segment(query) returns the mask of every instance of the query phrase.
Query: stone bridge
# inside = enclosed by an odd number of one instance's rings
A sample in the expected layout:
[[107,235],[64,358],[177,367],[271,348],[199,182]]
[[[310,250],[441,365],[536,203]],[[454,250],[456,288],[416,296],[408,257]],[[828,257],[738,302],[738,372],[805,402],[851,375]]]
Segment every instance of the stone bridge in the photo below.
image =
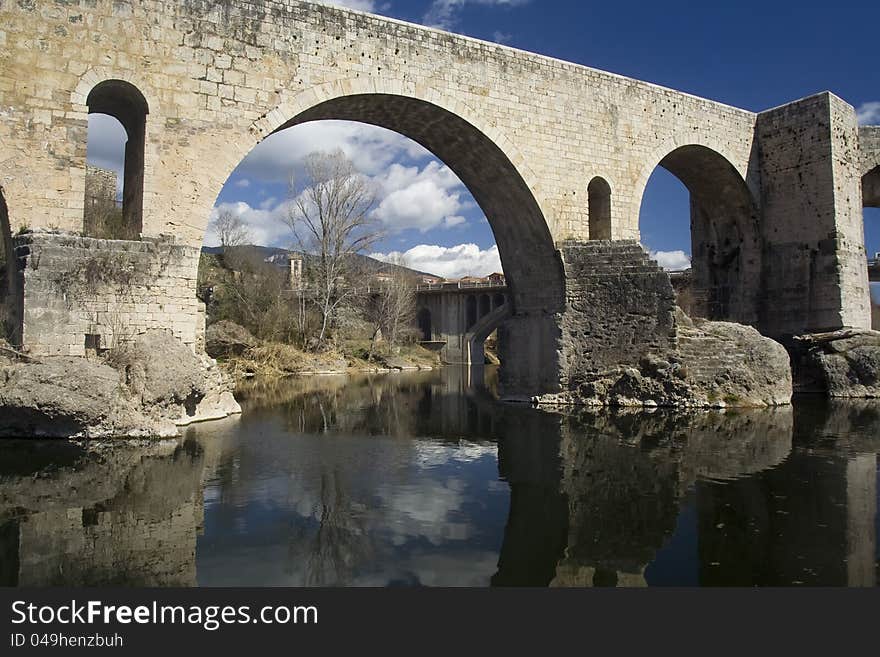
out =
[[[83,354],[89,345],[107,346],[150,327],[166,327],[197,350],[203,319],[194,293],[199,250],[216,196],[237,164],[261,140],[285,127],[325,119],[353,120],[382,126],[416,140],[451,167],[471,192],[492,225],[508,282],[509,310],[500,333],[505,387],[531,393],[557,390],[574,366],[590,365],[589,350],[569,348],[616,330],[620,317],[582,303],[590,287],[567,279],[600,264],[611,290],[619,287],[612,278],[650,269],[637,263],[615,268],[614,241],[639,239],[639,208],[649,176],[660,165],[679,177],[691,192],[693,276],[706,317],[749,323],[771,337],[844,327],[869,327],[870,314],[862,219],[862,204],[878,204],[880,128],[858,128],[854,108],[830,92],[757,113],[591,68],[390,19],[296,0],[77,0],[66,2],[0,0],[0,223],[6,238],[17,233],[8,320],[13,339],[33,354]],[[94,111],[117,117],[128,132],[122,206],[128,233],[140,241],[104,241],[82,236],[88,115]],[[648,319],[628,344],[657,343],[649,334],[670,325],[650,308],[628,308],[622,299],[619,310],[633,327]],[[593,239],[609,248],[579,249]]]

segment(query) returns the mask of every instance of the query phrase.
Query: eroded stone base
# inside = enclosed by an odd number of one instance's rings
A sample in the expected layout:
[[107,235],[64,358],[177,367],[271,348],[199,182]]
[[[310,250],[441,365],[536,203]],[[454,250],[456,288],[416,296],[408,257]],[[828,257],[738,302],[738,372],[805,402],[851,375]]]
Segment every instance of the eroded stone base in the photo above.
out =
[[819,392],[834,398],[880,398],[880,331],[847,330],[799,336],[793,339],[791,350],[794,364],[796,388],[802,392]]
[[562,383],[558,392],[533,397],[538,404],[572,404],[598,406],[664,406],[685,407],[772,406],[790,403],[792,389],[789,357],[783,346],[759,334],[755,329],[739,324],[690,320],[675,304],[675,295],[668,275],[647,255],[638,243],[626,241],[597,241],[586,243],[566,243],[561,250],[566,276],[566,309],[561,322]]

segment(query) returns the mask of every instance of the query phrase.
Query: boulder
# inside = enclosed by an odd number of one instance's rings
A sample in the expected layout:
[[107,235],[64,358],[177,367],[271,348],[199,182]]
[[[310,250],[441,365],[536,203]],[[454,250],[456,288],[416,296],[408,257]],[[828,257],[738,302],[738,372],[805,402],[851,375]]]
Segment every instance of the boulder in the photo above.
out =
[[793,356],[795,361],[799,389],[804,391],[823,392],[834,398],[880,398],[880,331],[847,329],[832,332],[799,336],[794,339]]
[[170,437],[178,435],[178,426],[201,420],[218,419],[242,411],[232,395],[232,380],[209,357],[196,355],[167,331],[156,330],[147,332],[111,351],[105,362],[73,357],[50,357],[0,366],[0,437],[104,438],[119,437]]
[[107,362],[122,374],[124,383],[145,407],[161,414],[175,416],[180,408],[193,410],[209,390],[202,362],[189,348],[167,331],[155,329],[137,336],[133,341],[121,344],[108,354]]
[[744,407],[771,407],[790,403],[792,392],[792,378],[789,354],[782,345],[761,335],[755,328],[733,323],[690,319],[677,308],[674,347],[658,352],[646,352],[637,364],[622,364],[583,376],[574,387],[560,393],[538,397],[534,401],[540,404],[574,404],[591,406]]
[[210,325],[206,330],[206,353],[213,358],[222,358],[241,355],[247,350],[257,345],[258,341],[247,329],[231,321],[225,320]]
[[0,368],[0,436],[28,438],[98,438],[117,437],[174,436],[178,430],[168,418],[147,417],[139,400],[120,381],[119,372],[105,364],[72,357],[48,357],[39,362],[20,362]]

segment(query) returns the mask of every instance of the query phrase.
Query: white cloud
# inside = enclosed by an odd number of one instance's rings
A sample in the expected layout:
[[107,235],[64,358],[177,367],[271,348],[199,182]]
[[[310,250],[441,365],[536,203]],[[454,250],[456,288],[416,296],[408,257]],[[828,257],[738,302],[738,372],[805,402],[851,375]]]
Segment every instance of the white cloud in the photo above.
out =
[[402,258],[408,267],[447,278],[460,278],[467,275],[482,276],[502,271],[498,249],[495,245],[483,251],[475,244],[462,244],[451,247],[421,244],[404,252],[374,253],[370,256],[385,262]]
[[361,11],[372,12],[376,11],[376,3],[372,0],[321,0],[322,3]]
[[653,259],[657,261],[660,266],[666,270],[677,271],[688,269],[691,265],[690,257],[683,250],[676,250],[672,251],[652,251],[650,255]]
[[[249,241],[254,244],[271,246],[292,247],[293,237],[289,227],[283,221],[289,210],[289,202],[283,202],[270,208],[264,201],[257,209],[244,202],[222,203],[213,208],[210,219],[211,223],[223,211],[228,211],[241,218],[248,227],[251,233]],[[219,240],[210,222],[206,232],[204,243],[207,246],[219,246]]]
[[512,36],[510,33],[505,33],[497,30],[493,32],[492,38],[492,42],[493,41],[499,44],[506,44],[511,40]]
[[246,178],[242,178],[235,183],[235,187],[240,188],[247,188],[251,185],[250,181]]
[[531,0],[434,0],[423,17],[422,23],[428,26],[443,29],[449,29],[457,23],[459,12],[468,4],[473,4],[489,6],[504,6],[511,7],[525,5]]
[[862,103],[857,109],[857,120],[860,125],[880,125],[880,101]]
[[239,165],[235,173],[251,180],[266,183],[288,182],[292,173],[296,172],[306,156],[312,152],[342,150],[352,161],[358,171],[370,176],[379,175],[393,162],[406,158],[416,161],[431,157],[431,153],[407,137],[386,129],[355,122],[328,120],[298,125],[272,135],[256,146]]
[[93,166],[114,171],[117,175],[117,197],[122,193],[125,152],[125,145],[127,141],[127,133],[119,121],[108,115],[96,113],[91,113],[88,118],[87,163]]
[[442,225],[450,227],[460,224],[465,220],[459,213],[468,205],[460,198],[466,190],[461,182],[450,169],[436,160],[432,160],[424,167],[407,167],[394,163],[381,175],[375,178],[380,199],[375,214],[391,232],[396,232],[412,228],[425,232]]

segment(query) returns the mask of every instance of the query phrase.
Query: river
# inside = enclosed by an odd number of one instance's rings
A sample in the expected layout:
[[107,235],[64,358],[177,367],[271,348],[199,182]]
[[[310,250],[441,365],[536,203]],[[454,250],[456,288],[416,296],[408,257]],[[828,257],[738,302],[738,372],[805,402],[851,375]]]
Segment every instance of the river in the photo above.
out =
[[0,585],[261,586],[648,586],[790,585],[875,586],[878,581],[878,452],[880,448],[880,401],[835,403],[802,396],[791,408],[732,412],[580,411],[561,414],[495,401],[495,370],[448,369],[408,374],[300,378],[241,388],[243,416],[188,427],[180,440],[75,443],[28,440],[3,442],[0,463]]

